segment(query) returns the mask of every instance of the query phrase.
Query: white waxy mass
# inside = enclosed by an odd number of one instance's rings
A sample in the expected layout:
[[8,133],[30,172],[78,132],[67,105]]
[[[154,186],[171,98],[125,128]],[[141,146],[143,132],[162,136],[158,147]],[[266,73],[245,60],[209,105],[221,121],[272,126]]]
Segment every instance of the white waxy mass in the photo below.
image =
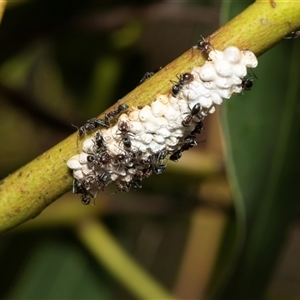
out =
[[184,73],[178,76],[178,83],[175,83],[168,94],[159,96],[149,105],[137,108],[133,107],[129,108],[119,107],[114,118],[115,122],[107,121],[107,126],[103,126],[99,129],[94,131],[93,135],[86,138],[83,144],[82,152],[70,158],[66,165],[73,170],[74,181],[73,192],[82,194],[82,202],[86,204],[110,183],[114,182],[119,191],[128,191],[132,188],[141,188],[142,179],[149,177],[152,173],[161,174],[165,169],[166,161],[170,159],[176,162],[181,156],[182,152],[196,145],[196,134],[200,133],[203,127],[202,120],[209,114],[215,112],[215,105],[220,105],[224,99],[229,99],[232,95],[243,91],[243,82],[247,75],[247,68],[255,68],[258,62],[254,54],[247,50],[243,51],[231,45],[222,51],[212,49],[208,54],[208,59],[202,67],[197,66],[188,73]]

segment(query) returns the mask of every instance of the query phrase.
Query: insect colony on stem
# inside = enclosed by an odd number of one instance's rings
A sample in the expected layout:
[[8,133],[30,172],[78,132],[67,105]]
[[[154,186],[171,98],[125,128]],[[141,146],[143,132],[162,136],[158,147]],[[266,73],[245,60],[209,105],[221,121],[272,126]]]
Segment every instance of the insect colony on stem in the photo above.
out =
[[[161,174],[165,170],[167,160],[178,161],[184,152],[197,145],[196,135],[201,133],[204,127],[202,122],[205,117],[215,111],[215,105],[220,105],[224,99],[228,99],[234,94],[252,89],[252,82],[247,75],[247,68],[255,68],[258,62],[254,54],[248,50],[241,50],[233,46],[228,47],[222,51],[215,50],[209,42],[202,37],[193,49],[206,55],[207,59],[204,65],[200,67],[195,67],[189,72],[183,73],[177,76],[177,81],[172,81],[172,85],[168,94],[158,96],[151,104],[141,107],[130,107],[126,104],[121,104],[115,109],[111,111],[102,119],[94,118],[89,120],[82,126],[78,130],[80,138],[84,138],[87,133],[93,132],[92,136],[88,136],[83,143],[82,152],[71,157],[67,163],[68,167],[73,170],[73,193],[81,195],[82,204],[86,204],[109,184],[114,182],[117,190],[121,192],[127,192],[132,188],[141,188],[143,179],[155,174]],[[146,73],[140,83],[141,84],[157,72],[155,71]]]

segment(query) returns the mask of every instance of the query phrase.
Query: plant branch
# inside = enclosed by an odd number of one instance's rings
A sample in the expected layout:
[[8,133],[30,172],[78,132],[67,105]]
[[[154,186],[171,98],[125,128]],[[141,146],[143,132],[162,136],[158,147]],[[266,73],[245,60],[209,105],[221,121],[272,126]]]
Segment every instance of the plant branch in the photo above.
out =
[[[66,161],[78,152],[82,141],[77,142],[79,136],[75,133],[51,149],[0,182],[0,231],[5,231],[35,217],[47,206],[67,191],[71,189],[72,179],[71,173],[66,166]],[[234,45],[242,49],[249,49],[257,55],[261,55],[277,43],[288,33],[300,27],[300,2],[290,1],[279,2],[271,1],[257,1],[210,36],[210,41],[215,49],[221,50],[230,45]],[[121,103],[126,103],[131,106],[150,104],[160,94],[167,94],[170,89],[170,80],[176,80],[176,75],[187,72],[196,66],[200,66],[205,62],[205,58],[195,49],[190,49],[161,70],[151,78],[121,99],[115,106]]]
[[105,266],[115,277],[139,299],[175,299],[172,295],[139,266],[122,248],[114,239],[102,223],[98,222],[98,220],[88,219],[89,220],[82,221],[77,228],[77,234],[82,243],[86,246],[100,264],[105,264]]

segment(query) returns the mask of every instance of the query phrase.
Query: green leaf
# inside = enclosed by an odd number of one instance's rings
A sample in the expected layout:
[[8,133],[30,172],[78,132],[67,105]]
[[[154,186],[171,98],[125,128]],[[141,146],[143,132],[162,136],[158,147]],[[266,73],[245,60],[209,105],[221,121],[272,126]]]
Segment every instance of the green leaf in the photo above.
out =
[[113,283],[106,273],[101,267],[97,268],[94,262],[91,262],[83,251],[70,239],[61,235],[57,235],[56,240],[44,237],[38,239],[36,245],[28,258],[24,262],[19,275],[15,281],[11,291],[6,297],[8,299],[112,299],[111,292]]
[[[283,40],[281,44],[266,53],[263,57],[259,58],[259,65],[255,73],[258,78],[250,92],[246,91],[244,96],[237,96],[227,102],[223,107],[223,126],[228,153],[227,168],[236,206],[237,218],[237,238],[234,256],[228,265],[226,283],[218,295],[222,299],[257,299],[262,297],[272,276],[279,255],[286,238],[286,234],[291,222],[299,208],[299,196],[300,188],[298,181],[300,170],[300,162],[298,156],[300,152],[300,145],[298,141],[300,134],[300,120],[299,116],[300,94],[300,88],[298,83],[300,78],[300,58],[299,54],[300,44],[297,40]],[[233,8],[236,12],[237,7],[246,3],[232,2]]]

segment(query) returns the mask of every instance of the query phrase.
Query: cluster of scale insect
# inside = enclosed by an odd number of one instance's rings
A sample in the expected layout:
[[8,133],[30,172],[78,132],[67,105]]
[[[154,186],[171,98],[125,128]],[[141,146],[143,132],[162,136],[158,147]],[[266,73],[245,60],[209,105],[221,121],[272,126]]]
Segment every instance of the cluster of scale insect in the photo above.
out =
[[[196,67],[189,72],[183,73],[177,76],[177,80],[173,81],[168,95],[160,95],[150,105],[129,108],[128,104],[121,104],[116,108],[106,114],[104,118],[93,118],[89,120],[82,126],[78,128],[79,138],[85,138],[81,153],[72,157],[68,162],[69,168],[73,170],[74,181],[73,186],[73,193],[81,195],[82,204],[89,204],[92,199],[109,184],[114,182],[117,191],[127,192],[132,188],[141,188],[143,179],[155,174],[160,174],[164,172],[168,160],[177,161],[181,158],[183,152],[197,145],[196,136],[200,134],[204,126],[202,121],[209,113],[213,113],[215,109],[215,104],[221,104],[224,98],[228,98],[234,93],[239,93],[245,90],[251,90],[253,83],[253,76],[247,76],[246,67],[255,67],[257,63],[255,56],[248,51],[245,56],[250,55],[251,62],[240,63],[243,58],[240,50],[235,47],[227,48],[223,52],[215,50],[208,40],[201,38],[193,49],[207,56],[206,64],[202,67]],[[161,69],[157,69],[153,72],[147,72],[139,83],[140,85]],[[227,70],[236,69],[232,74]],[[223,62],[226,54],[228,58]],[[222,61],[223,65],[218,61]]]
[[[83,204],[90,204],[91,198],[95,198],[98,192],[106,187],[109,183],[114,182],[118,191],[123,192],[127,192],[132,188],[142,188],[142,179],[147,178],[153,174],[160,174],[164,171],[166,167],[164,163],[168,154],[167,150],[162,149],[156,153],[146,154],[132,145],[132,134],[130,130],[129,122],[124,120],[118,120],[113,128],[117,128],[115,139],[119,139],[117,143],[110,143],[105,140],[110,137],[106,129],[103,134],[100,130],[96,131],[92,138],[87,138],[84,142],[82,153],[71,158],[68,162],[69,167],[74,169],[73,194],[81,194],[81,200]],[[122,112],[130,108],[125,104],[121,104],[114,110],[110,112],[102,119],[93,118],[89,120],[82,126],[78,128],[79,136],[82,137],[96,129],[105,129],[111,126],[111,122]],[[113,146],[115,151],[111,150]]]

